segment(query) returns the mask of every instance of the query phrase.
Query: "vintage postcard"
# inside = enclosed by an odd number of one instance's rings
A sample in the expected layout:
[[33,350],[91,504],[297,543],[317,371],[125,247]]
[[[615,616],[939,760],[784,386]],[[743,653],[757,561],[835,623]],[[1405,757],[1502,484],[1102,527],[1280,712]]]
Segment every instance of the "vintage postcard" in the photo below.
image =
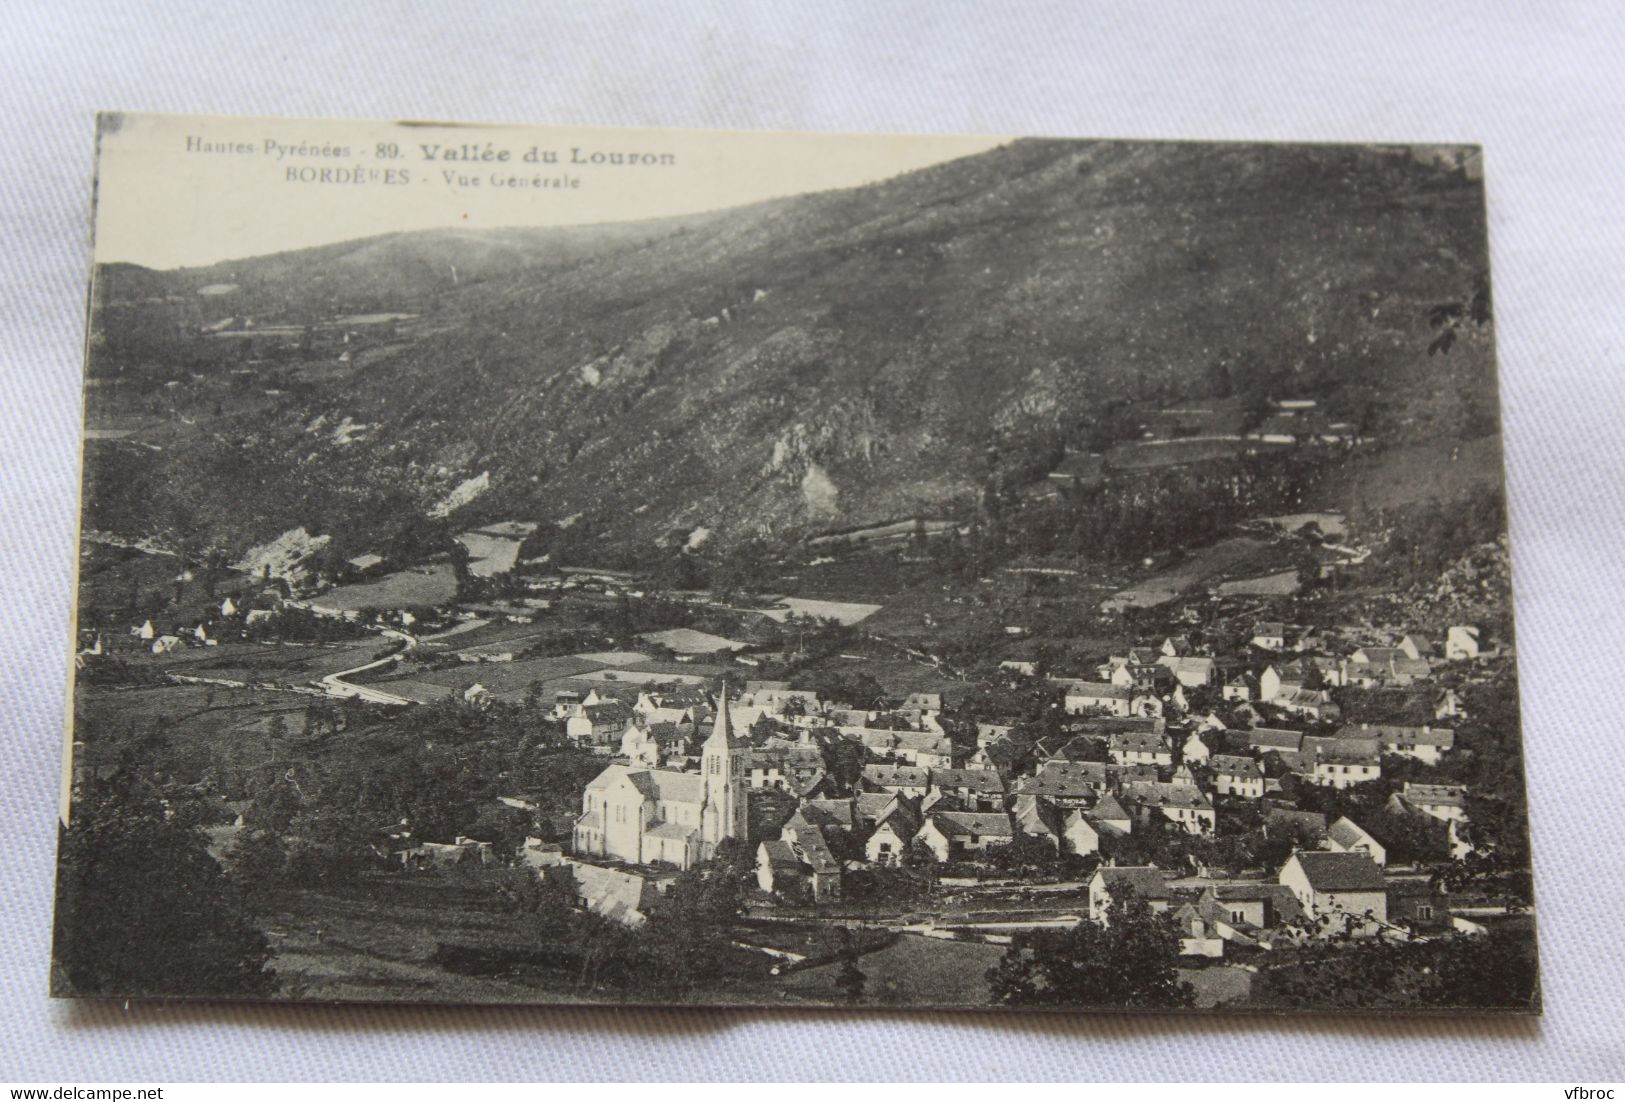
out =
[[52,986],[58,996],[351,1001],[1538,1013],[1539,998],[1481,153],[1468,146],[1201,143],[619,130],[114,115],[100,118],[86,365],[82,525]]

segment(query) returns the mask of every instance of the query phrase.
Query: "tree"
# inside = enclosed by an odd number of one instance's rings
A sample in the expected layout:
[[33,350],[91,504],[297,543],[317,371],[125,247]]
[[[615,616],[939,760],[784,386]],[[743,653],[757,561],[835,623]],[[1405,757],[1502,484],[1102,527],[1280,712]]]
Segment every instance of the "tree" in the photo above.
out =
[[244,905],[209,852],[203,831],[170,814],[151,787],[127,773],[78,794],[70,826],[61,834],[58,895],[53,948],[54,986],[59,994],[126,997],[263,997],[274,993],[277,978],[267,967],[271,955],[265,936],[251,924]]
[[1535,944],[1531,931],[1503,928],[1478,936],[1457,935],[1434,941],[1394,941],[1386,939],[1321,940],[1306,948],[1297,966],[1271,969],[1263,1002],[1314,1009],[1403,1009],[1426,1008],[1533,1009],[1538,1003]]
[[1147,904],[1128,892],[1115,893],[1104,925],[1086,919],[1068,931],[1038,930],[1017,934],[1001,961],[987,972],[993,1003],[1016,1006],[1135,1008],[1188,1007],[1194,1005],[1194,988],[1178,978],[1179,934],[1170,915],[1153,913]]
[[732,954],[731,932],[744,900],[744,878],[751,866],[751,854],[740,840],[727,840],[720,845],[715,862],[686,872],[674,880],[664,895],[661,906],[650,915],[645,937],[655,969],[674,987],[684,989],[714,981]]

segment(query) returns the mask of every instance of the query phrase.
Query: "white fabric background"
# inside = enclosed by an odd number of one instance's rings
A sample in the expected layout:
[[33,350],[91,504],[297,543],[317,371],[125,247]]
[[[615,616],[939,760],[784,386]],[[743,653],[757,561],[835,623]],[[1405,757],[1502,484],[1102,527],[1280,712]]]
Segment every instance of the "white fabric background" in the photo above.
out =
[[[1616,0],[1588,3],[1218,4],[693,3],[339,4],[196,2],[63,4],[7,3],[0,72],[7,108],[0,124],[0,409],[0,698],[11,773],[0,802],[7,904],[0,908],[0,1077],[20,1080],[747,1078],[1625,1079],[1625,867],[1618,838],[1625,809],[1619,712],[1625,633],[1619,521],[1625,490],[1622,258],[1625,254],[1625,11]],[[44,998],[75,500],[94,109],[627,125],[1197,138],[1482,141],[1486,154],[1547,1013],[1543,1023],[1484,1020],[1174,1020],[1044,1016],[206,1007],[55,1005]]]

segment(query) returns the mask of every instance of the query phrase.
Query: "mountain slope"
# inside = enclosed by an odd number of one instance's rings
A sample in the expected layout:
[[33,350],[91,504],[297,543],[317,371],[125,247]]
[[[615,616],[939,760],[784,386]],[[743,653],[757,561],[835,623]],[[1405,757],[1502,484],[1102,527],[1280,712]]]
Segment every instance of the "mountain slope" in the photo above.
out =
[[[368,542],[405,514],[422,515],[459,484],[483,475],[489,488],[458,516],[582,517],[582,530],[611,546],[636,546],[703,523],[724,540],[764,531],[792,534],[924,512],[966,511],[988,471],[990,445],[1006,453],[1037,437],[1065,439],[1110,416],[1110,402],[1296,392],[1363,415],[1394,437],[1416,430],[1417,411],[1466,402],[1443,431],[1463,433],[1494,424],[1494,371],[1487,341],[1430,359],[1428,307],[1464,297],[1486,270],[1481,187],[1460,174],[1399,152],[1346,148],[1025,141],[865,187],[664,222],[510,233],[400,235],[180,273],[142,273],[179,296],[228,281],[243,299],[298,320],[324,307],[407,310],[433,319],[363,369],[323,374],[272,410],[169,434],[141,470],[91,469],[134,501],[149,495],[197,517],[212,533],[238,542],[301,524]],[[114,292],[129,274],[102,272],[103,326],[112,330],[146,307]],[[346,419],[373,427],[358,440],[311,431]]]

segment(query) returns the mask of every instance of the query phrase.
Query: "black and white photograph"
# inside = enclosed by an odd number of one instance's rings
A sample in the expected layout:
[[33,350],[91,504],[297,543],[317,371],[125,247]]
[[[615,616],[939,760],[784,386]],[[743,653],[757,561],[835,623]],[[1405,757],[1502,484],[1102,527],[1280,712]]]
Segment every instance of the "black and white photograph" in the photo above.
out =
[[1214,1012],[1539,1014],[1540,996],[1482,151],[1476,146],[929,137],[406,124],[104,114],[97,123],[96,235],[84,375],[83,481],[51,992],[69,998]]

